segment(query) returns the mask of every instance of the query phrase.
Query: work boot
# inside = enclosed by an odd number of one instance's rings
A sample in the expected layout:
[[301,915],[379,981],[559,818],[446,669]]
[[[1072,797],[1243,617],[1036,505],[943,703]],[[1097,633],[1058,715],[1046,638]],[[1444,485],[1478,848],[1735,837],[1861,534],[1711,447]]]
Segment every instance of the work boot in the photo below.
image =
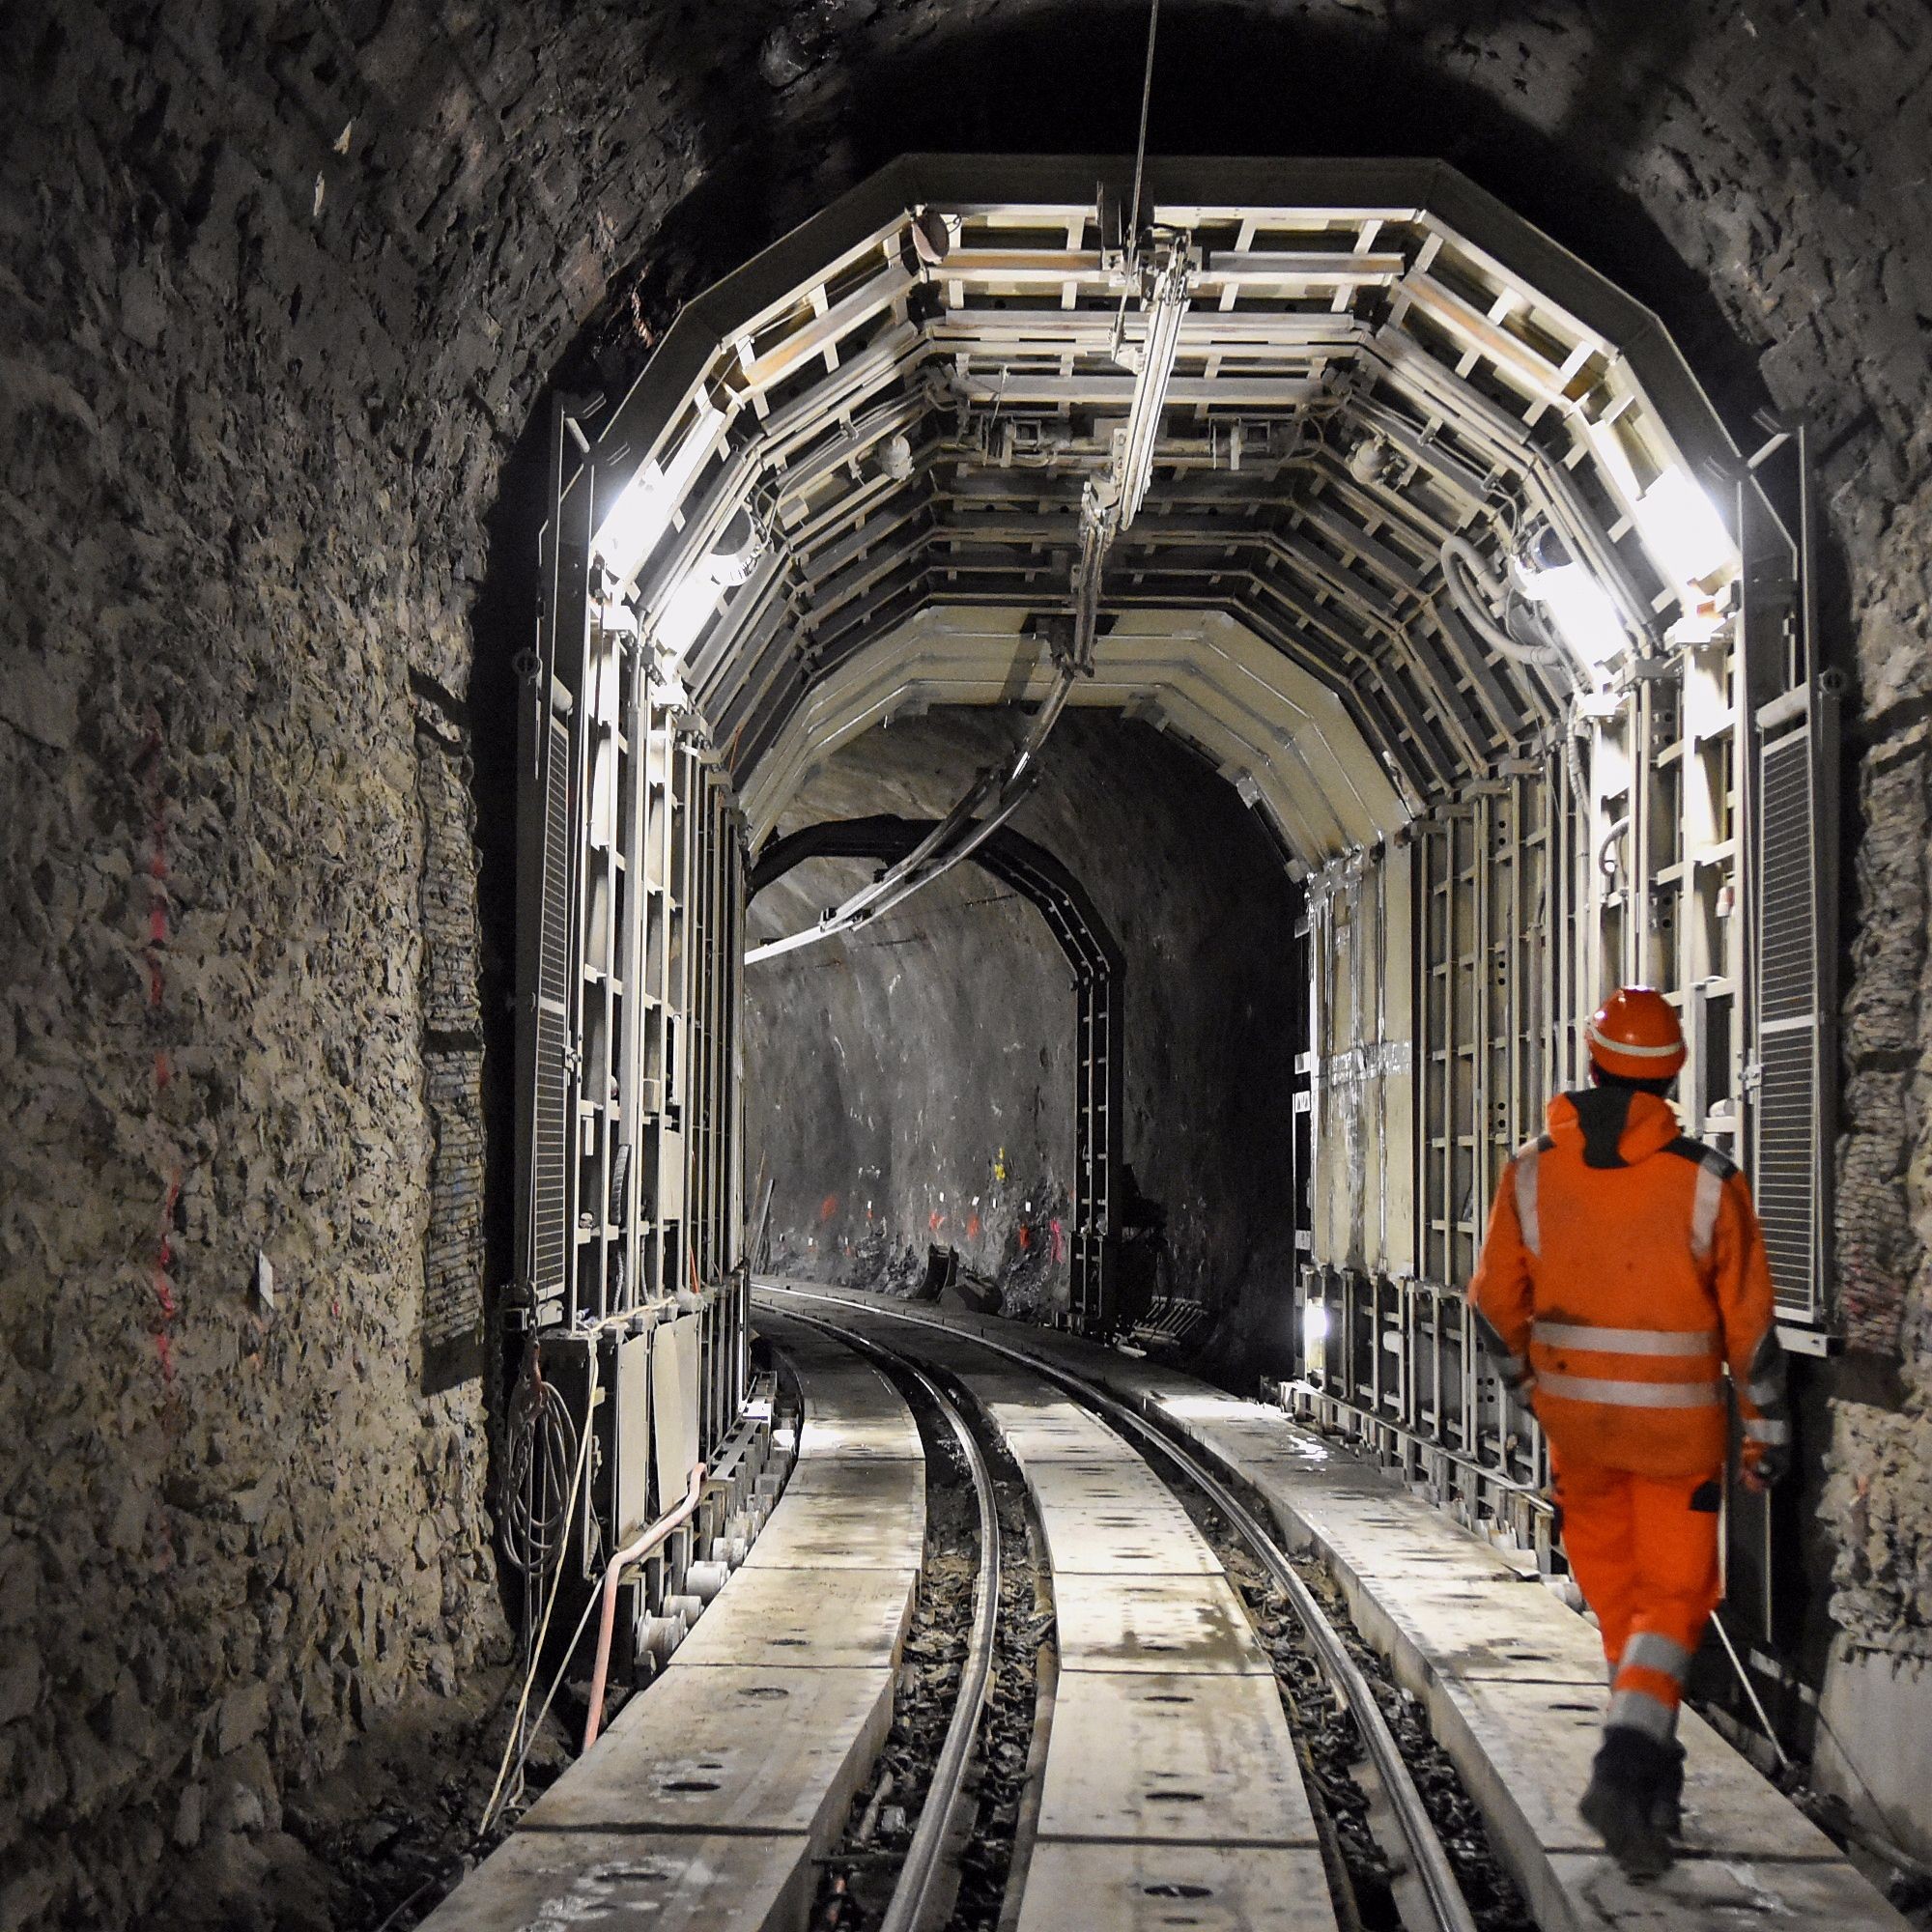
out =
[[1673,1851],[1657,1816],[1660,1799],[1667,1792],[1672,1764],[1669,1747],[1645,1732],[1627,1726],[1608,1726],[1594,1763],[1591,1781],[1577,1807],[1584,1821],[1604,1838],[1606,1848],[1627,1876],[1639,1883],[1662,1875],[1673,1861]]
[[1666,1838],[1678,1839],[1682,1833],[1682,1804],[1685,1772],[1686,1748],[1681,1743],[1673,1739],[1663,1748],[1668,1753],[1662,1779],[1652,1803],[1652,1821]]

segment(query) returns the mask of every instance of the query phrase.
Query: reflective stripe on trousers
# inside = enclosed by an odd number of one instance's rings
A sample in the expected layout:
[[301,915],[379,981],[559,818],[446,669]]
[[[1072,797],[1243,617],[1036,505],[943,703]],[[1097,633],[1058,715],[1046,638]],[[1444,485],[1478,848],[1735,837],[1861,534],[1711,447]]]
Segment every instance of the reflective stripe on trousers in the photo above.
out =
[[1685,1677],[1719,1594],[1719,1514],[1702,1499],[1715,1485],[1709,1476],[1651,1478],[1578,1462],[1556,1456],[1554,1496],[1563,1509],[1563,1545],[1579,1586],[1598,1618],[1610,1671],[1608,1724],[1641,1730],[1661,1742],[1671,1738]]
[[1630,1634],[1612,1674],[1612,1692],[1605,1723],[1641,1729],[1664,1742],[1674,1734],[1683,1685],[1692,1658],[1690,1648],[1661,1631],[1640,1630]]
[[1677,1706],[1639,1690],[1619,1690],[1612,1693],[1605,1719],[1605,1728],[1625,1727],[1642,1731],[1662,1743],[1669,1742],[1676,1732]]
[[1681,1684],[1688,1673],[1692,1655],[1689,1647],[1662,1632],[1652,1630],[1639,1630],[1630,1636],[1618,1661],[1618,1669],[1640,1667],[1663,1672]]

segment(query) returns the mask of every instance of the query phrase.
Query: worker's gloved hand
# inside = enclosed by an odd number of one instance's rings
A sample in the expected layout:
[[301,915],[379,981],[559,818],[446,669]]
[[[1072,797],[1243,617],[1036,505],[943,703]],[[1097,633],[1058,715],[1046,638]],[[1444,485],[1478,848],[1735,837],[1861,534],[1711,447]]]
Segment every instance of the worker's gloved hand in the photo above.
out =
[[1790,1449],[1788,1444],[1765,1444],[1756,1446],[1756,1455],[1745,1461],[1743,1476],[1746,1487],[1754,1492],[1763,1493],[1783,1479],[1790,1467]]

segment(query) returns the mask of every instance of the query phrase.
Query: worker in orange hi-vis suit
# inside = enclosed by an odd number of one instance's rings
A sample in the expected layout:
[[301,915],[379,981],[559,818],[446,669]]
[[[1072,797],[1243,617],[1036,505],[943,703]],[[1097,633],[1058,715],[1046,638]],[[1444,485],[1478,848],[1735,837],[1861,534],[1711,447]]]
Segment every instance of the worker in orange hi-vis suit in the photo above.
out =
[[1744,1480],[1760,1489],[1778,1479],[1790,1458],[1782,1359],[1766,1252],[1747,1180],[1724,1155],[1682,1135],[1667,1095],[1686,1055],[1676,1012],[1658,991],[1633,986],[1615,993],[1588,1026],[1593,1088],[1551,1100],[1546,1132],[1512,1160],[1500,1180],[1469,1298],[1508,1383],[1530,1399],[1550,1445],[1559,1529],[1577,1581],[1600,1623],[1612,1687],[1603,1742],[1579,1810],[1629,1874],[1653,1877],[1668,1866],[1682,1795],[1683,1752],[1674,1736],[1684,1678],[1719,1595],[1719,1515],[1730,1430],[1722,1377],[1727,1369],[1742,1418]]

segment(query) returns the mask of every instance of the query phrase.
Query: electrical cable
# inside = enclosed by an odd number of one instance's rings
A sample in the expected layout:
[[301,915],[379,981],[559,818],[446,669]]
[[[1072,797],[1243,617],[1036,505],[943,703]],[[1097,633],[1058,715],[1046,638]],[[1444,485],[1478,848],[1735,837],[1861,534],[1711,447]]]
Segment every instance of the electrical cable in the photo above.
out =
[[1612,856],[1612,847],[1630,832],[1632,820],[1628,812],[1618,818],[1608,827],[1599,844],[1597,854],[1598,869],[1606,876],[1613,878],[1622,868],[1619,861]]
[[579,1453],[575,1425],[559,1393],[533,1362],[519,1387],[508,1422],[510,1440],[504,1476],[501,1537],[506,1556],[525,1575],[540,1578],[548,1573],[554,1559],[558,1518],[539,1505],[539,1494],[554,1495],[561,1492],[563,1478]]
[[[1781,1769],[1792,1770],[1797,1762],[1782,1745],[1719,1614],[1714,1610],[1711,1623]],[[1927,1868],[1896,1844],[1859,1829],[1856,1819],[1848,1818],[1841,1823],[1844,1834],[1918,1876],[1927,1876]],[[1885,1808],[1819,1706],[1814,1706],[1814,1719],[1836,1747],[1840,1758],[1864,1794],[1878,1819],[1889,1830],[1893,1828]]]
[[[507,1793],[519,1779],[555,1696],[562,1686],[578,1643],[600,1598],[598,1592],[592,1592],[587,1598],[579,1621],[542,1702],[530,1722],[502,1787]],[[480,1845],[496,1816],[494,1792],[491,1805],[487,1805],[474,1833],[474,1842]],[[515,1739],[517,1727],[513,1725],[511,1736]]]
[[[1847,1804],[1835,1827],[1848,1836],[1905,1870],[1919,1878],[1932,1878],[1932,1868],[1891,1839],[1881,1837],[1860,1823]],[[1833,1743],[1844,1765],[1858,1783],[1876,1815],[1889,1831],[1893,1828],[1885,1806],[1859,1769],[1838,1734],[1826,1718],[1820,1704],[1812,1709],[1816,1721]]]
[[1125,239],[1130,253],[1135,249],[1139,232],[1139,214],[1146,146],[1150,114],[1151,83],[1153,76],[1159,0],[1151,0],[1150,17],[1136,159],[1129,232]]
[[[1058,678],[1035,716],[1030,728],[1004,770],[986,770],[938,825],[910,852],[871,883],[851,895],[812,926],[746,950],[745,964],[794,951],[849,930],[902,902],[974,850],[1015,810],[1036,780],[1037,755],[1065,707],[1072,687],[1073,668],[1063,665]],[[985,819],[974,816],[990,797],[993,809]]]
[[[1065,708],[1076,670],[1092,673],[1092,654],[1099,603],[1099,565],[1119,526],[1119,510],[1110,505],[1096,525],[1084,505],[1084,558],[1074,580],[1074,652],[1061,663],[1061,675],[1003,776],[988,770],[913,850],[809,927],[748,949],[743,960],[750,966],[847,931],[894,908],[973,853],[1010,818],[1034,783],[1034,758]],[[1148,113],[1153,98],[1153,51],[1161,18],[1161,0],[1150,0],[1148,11],[1148,61],[1140,85],[1140,134],[1134,145],[1134,202],[1126,245],[1131,264],[1140,244],[1140,191],[1148,156]],[[1151,360],[1158,347],[1161,389],[1171,368],[1187,294],[1183,273],[1179,301],[1167,300],[1154,314],[1162,338],[1158,345],[1151,326],[1142,354]],[[1004,368],[981,440],[989,449],[1008,380]],[[1136,383],[1137,409],[1150,363],[1143,361]],[[1151,432],[1142,420],[1142,438],[1157,435],[1160,411],[1154,408]],[[1147,484],[1144,477],[1125,506],[1129,517]],[[982,818],[975,815],[991,795],[994,809]],[[1126,296],[1122,296],[1121,320],[1126,318]],[[1151,468],[1151,455],[1140,468]]]
[[[551,1590],[531,1652],[531,1656],[498,1771],[483,1814],[484,1823],[479,1826],[479,1836],[495,1814],[499,1794],[503,1792],[529,1698],[550,1624],[561,1589]],[[574,1510],[593,1434],[589,1424],[589,1409],[594,1404],[596,1381],[593,1354],[585,1419],[579,1454],[563,1514],[566,1529]]]
[[1459,612],[1491,649],[1511,662],[1568,670],[1575,685],[1575,668],[1566,653],[1554,645],[1525,645],[1510,636],[1485,607],[1483,597],[1500,605],[1505,594],[1479,553],[1466,539],[1453,535],[1445,538],[1439,551],[1444,585]]
[[1714,1610],[1711,1621],[1767,1740],[1771,1745],[1781,1767],[1790,1767],[1792,1759],[1778,1738],[1719,1615]]

